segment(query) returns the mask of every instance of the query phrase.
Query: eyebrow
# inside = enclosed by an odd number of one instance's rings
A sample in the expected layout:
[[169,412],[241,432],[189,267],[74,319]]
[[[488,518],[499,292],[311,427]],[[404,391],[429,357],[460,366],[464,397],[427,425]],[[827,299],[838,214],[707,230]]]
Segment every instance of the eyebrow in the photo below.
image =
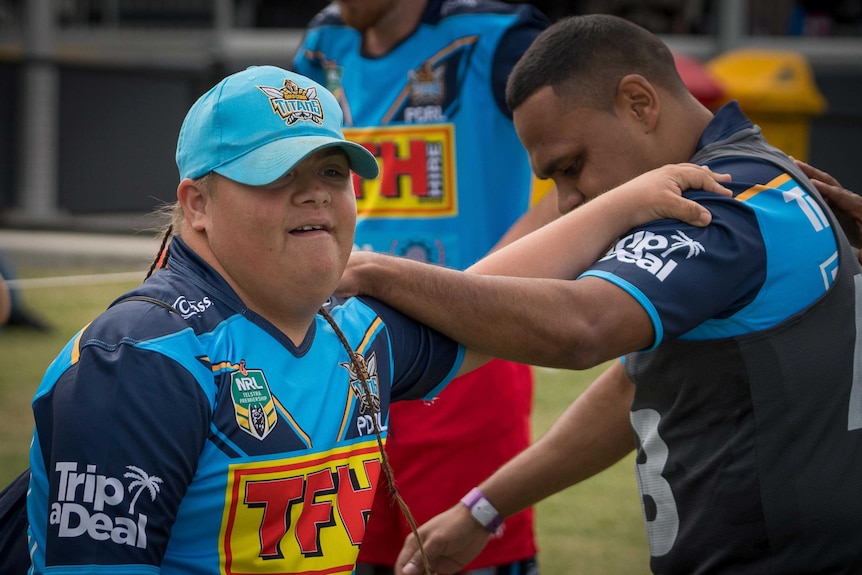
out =
[[556,158],[547,162],[536,170],[534,172],[539,179],[548,179],[568,161],[564,158]]

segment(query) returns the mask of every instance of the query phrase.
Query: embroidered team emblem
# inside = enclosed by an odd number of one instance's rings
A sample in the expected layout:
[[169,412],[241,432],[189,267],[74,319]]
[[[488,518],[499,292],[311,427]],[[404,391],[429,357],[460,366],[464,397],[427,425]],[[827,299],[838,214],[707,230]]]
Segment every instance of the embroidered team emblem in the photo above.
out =
[[295,82],[289,79],[285,79],[282,87],[258,86],[261,91],[268,97],[273,110],[280,117],[285,120],[287,125],[291,126],[300,121],[311,121],[319,125],[323,123],[324,116],[323,109],[314,86],[304,89]]
[[270,433],[275,426],[277,419],[274,402],[265,377],[263,371],[258,369],[246,369],[244,359],[239,364],[239,369],[231,374],[231,396],[233,401],[237,424],[242,430],[256,438],[262,440]]
[[360,368],[365,370],[367,385],[370,393],[366,393],[365,386],[356,371],[353,362],[340,362],[339,365],[347,370],[349,374],[349,380],[352,391],[359,401],[360,407],[360,414],[365,414],[370,411],[373,413],[380,413],[380,402],[378,381],[377,374],[377,364],[376,355],[373,351],[367,360],[360,354],[356,354],[356,359],[360,364]]
[[445,78],[446,64],[441,64],[433,68],[429,62],[425,62],[418,69],[408,71],[408,77],[411,101],[414,106],[433,105],[438,105],[442,104],[446,95],[445,84]]

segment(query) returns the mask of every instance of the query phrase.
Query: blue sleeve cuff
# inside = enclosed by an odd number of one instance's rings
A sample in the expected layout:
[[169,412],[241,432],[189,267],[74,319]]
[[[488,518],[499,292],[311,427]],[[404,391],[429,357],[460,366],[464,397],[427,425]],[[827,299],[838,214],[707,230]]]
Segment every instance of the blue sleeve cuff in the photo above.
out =
[[589,276],[603,279],[613,284],[627,292],[630,295],[642,306],[647,313],[653,326],[655,334],[654,344],[640,351],[652,351],[662,342],[664,334],[662,322],[657,310],[650,300],[635,286],[629,282],[612,274],[599,270],[588,270],[581,275],[578,279]]
[[465,347],[459,344],[458,347],[457,355],[450,370],[442,381],[425,395],[422,399],[430,400],[438,396],[441,391],[452,381],[463,363],[465,357],[466,349]]

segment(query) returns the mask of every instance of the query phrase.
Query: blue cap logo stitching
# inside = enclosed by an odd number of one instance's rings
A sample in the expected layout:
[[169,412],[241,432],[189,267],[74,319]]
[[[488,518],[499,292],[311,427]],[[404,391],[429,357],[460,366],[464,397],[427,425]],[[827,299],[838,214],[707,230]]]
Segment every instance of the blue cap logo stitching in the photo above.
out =
[[291,126],[300,121],[312,121],[316,124],[323,125],[323,108],[317,96],[317,91],[314,86],[304,89],[290,79],[285,79],[282,88],[266,86],[257,86],[269,99],[274,112],[284,119],[287,125]]

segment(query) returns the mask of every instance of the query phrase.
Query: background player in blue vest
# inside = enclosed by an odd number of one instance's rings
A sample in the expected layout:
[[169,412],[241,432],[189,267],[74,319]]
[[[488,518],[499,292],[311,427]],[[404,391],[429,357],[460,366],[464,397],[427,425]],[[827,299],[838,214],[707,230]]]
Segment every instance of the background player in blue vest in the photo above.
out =
[[[81,574],[352,573],[378,482],[384,469],[379,446],[385,439],[389,402],[435,395],[459,369],[468,370],[483,359],[372,299],[330,299],[352,250],[356,210],[351,170],[370,179],[379,171],[375,158],[362,147],[343,140],[341,109],[329,91],[305,77],[270,66],[248,68],[221,81],[192,106],[181,129],[176,153],[180,176],[167,263],[72,338],[46,372],[32,403],[35,421],[27,509],[32,573]],[[603,204],[583,225],[571,219],[573,233],[588,263],[625,227],[657,216],[648,200],[638,214],[624,194],[619,201]],[[690,175],[697,186],[710,176],[698,167],[659,171],[647,187],[660,191],[678,187],[676,176]],[[704,208],[665,191],[667,213],[706,223]],[[20,557],[3,557],[0,566],[20,565]],[[602,233],[585,233],[592,222],[602,225]]]
[[[732,175],[733,199],[686,193],[713,211],[713,225],[699,229],[661,220],[631,230],[584,274],[562,273],[572,244],[543,244],[535,251],[502,249],[474,267],[477,272],[563,279],[559,281],[488,277],[359,253],[353,281],[362,292],[377,296],[476,349],[509,359],[583,369],[623,355],[575,402],[548,435],[478,486],[491,504],[472,517],[467,505],[458,504],[422,528],[437,571],[450,574],[468,561],[489,535],[480,523],[495,524],[495,507],[502,518],[604,469],[634,449],[653,570],[658,573],[858,573],[862,568],[862,386],[859,376],[858,295],[862,279],[855,253],[815,188],[789,157],[768,145],[734,102],[712,114],[690,95],[676,72],[671,53],[657,37],[623,19],[596,15],[561,20],[541,35],[515,67],[506,90],[516,127],[537,175],[555,180],[563,209],[571,210],[623,180],[667,162],[692,161]],[[412,559],[412,540],[398,561]]]
[[[556,217],[555,193],[519,221],[530,206],[533,175],[504,100],[505,82],[516,61],[549,21],[533,7],[488,0],[465,2],[438,0],[357,0],[333,3],[313,20],[295,59],[294,69],[327,86],[337,96],[346,115],[346,136],[372,150],[382,167],[379,180],[357,182],[357,247],[464,269],[501,244]],[[392,406],[388,452],[401,482],[402,493],[421,522],[449,507],[481,480],[531,443],[530,423],[533,383],[531,367],[496,359],[449,386],[432,405],[419,400]],[[468,568],[501,574],[530,572],[535,566],[536,547],[532,509],[507,518],[501,533]],[[368,573],[390,574],[402,542],[409,529],[393,500],[380,490],[360,555]],[[460,469],[455,475],[438,462],[445,460]]]

